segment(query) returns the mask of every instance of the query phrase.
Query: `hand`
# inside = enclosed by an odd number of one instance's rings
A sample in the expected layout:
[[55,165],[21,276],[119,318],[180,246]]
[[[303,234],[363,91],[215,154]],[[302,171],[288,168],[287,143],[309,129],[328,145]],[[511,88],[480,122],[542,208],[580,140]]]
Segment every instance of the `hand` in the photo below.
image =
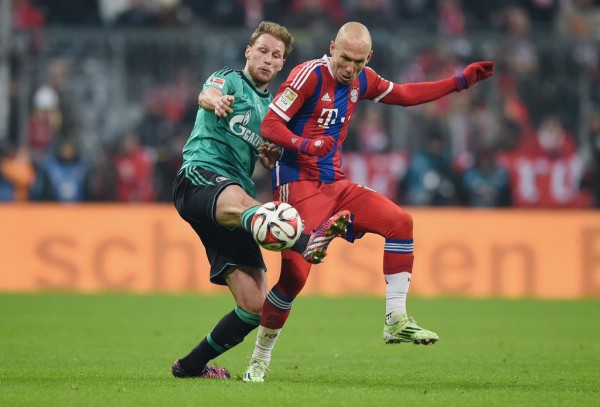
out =
[[280,155],[280,151],[279,147],[275,144],[267,142],[265,142],[260,146],[258,147],[259,155],[259,159],[262,166],[267,169],[273,169]]
[[322,157],[330,153],[334,147],[335,141],[334,137],[328,136],[311,139],[307,138],[302,138],[299,145],[298,150],[300,153],[312,156]]
[[234,101],[234,95],[224,95],[220,97],[216,100],[214,112],[218,118],[224,118],[234,110],[230,107]]
[[491,61],[483,61],[479,62],[476,62],[469,65],[459,74],[454,77],[456,81],[457,85],[458,91],[469,88],[479,81],[486,79],[492,76],[494,72],[494,67],[495,63]]

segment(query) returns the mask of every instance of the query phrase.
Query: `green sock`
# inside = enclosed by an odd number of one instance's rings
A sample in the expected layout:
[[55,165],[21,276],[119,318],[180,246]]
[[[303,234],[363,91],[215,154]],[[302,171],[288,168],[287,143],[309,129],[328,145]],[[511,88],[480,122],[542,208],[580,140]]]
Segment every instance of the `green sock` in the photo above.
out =
[[241,216],[241,222],[242,226],[246,231],[251,232],[251,226],[253,217],[255,213],[261,205],[258,205],[251,207],[244,211]]

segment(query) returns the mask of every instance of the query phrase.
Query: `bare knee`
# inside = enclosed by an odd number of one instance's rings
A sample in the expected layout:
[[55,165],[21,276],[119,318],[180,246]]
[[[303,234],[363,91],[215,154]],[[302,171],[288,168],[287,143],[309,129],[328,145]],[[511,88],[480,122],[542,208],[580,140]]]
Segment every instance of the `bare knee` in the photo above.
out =
[[237,306],[241,308],[245,311],[251,314],[260,316],[262,311],[263,303],[264,305],[265,296],[258,296],[253,298],[241,299],[236,302]]
[[267,291],[266,278],[262,269],[253,269],[249,268],[243,270],[237,269],[227,275],[226,278],[227,283],[235,299],[236,305],[247,312],[256,315],[260,315]]

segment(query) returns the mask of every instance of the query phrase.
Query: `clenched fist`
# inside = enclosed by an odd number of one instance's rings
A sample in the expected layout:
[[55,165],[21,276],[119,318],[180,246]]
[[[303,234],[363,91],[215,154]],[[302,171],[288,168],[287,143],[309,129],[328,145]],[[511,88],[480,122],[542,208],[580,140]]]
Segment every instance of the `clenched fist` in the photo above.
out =
[[325,136],[312,139],[306,138],[302,138],[298,147],[299,152],[307,155],[312,156],[322,157],[328,154],[333,149],[335,142],[334,138],[330,136]]

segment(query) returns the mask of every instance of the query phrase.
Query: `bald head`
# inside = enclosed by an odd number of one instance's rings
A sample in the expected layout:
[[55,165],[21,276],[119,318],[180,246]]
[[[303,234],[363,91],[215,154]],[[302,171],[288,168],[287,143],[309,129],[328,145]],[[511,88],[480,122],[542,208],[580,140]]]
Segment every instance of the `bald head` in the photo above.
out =
[[330,47],[331,59],[331,70],[337,82],[348,85],[354,81],[358,75],[370,60],[372,55],[371,47],[372,43],[369,31],[363,24],[356,22],[348,22],[341,27],[338,32],[334,41],[331,41]]
[[338,32],[335,39],[335,43],[338,44],[343,42],[346,43],[350,43],[356,46],[361,46],[366,47],[371,51],[372,40],[368,28],[362,24],[358,22],[348,22],[341,27]]

